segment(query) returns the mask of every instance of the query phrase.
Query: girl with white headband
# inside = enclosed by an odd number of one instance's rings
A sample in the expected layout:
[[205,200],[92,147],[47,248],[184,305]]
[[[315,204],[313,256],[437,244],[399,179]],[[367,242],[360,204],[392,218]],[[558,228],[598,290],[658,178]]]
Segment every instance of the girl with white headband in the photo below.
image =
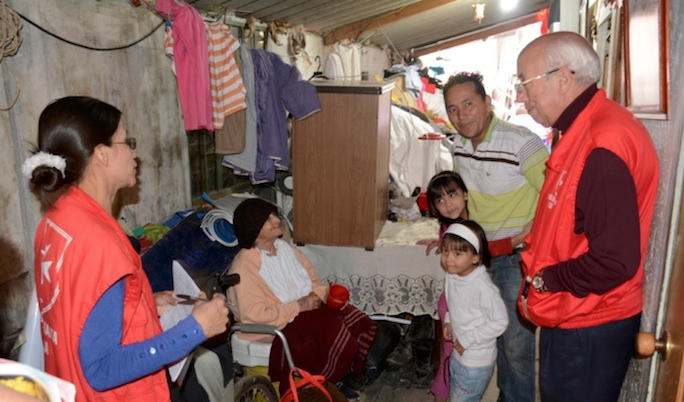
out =
[[[448,227],[452,224],[468,218],[468,190],[460,174],[451,170],[447,170],[436,174],[431,178],[427,188],[427,194],[430,216],[437,218],[440,225],[439,238],[421,240],[417,244],[427,244],[426,256],[435,248],[439,253],[440,240]],[[430,391],[434,394],[434,402],[446,402],[449,395],[448,360],[454,345],[451,342],[444,340],[442,344],[443,355],[441,363],[438,368]],[[512,254],[515,248],[521,244],[531,228],[531,223],[518,235],[508,238],[504,238],[487,242],[488,248],[492,258]],[[443,292],[438,299],[437,308],[440,321],[444,322],[444,318],[448,313],[445,295]],[[505,354],[502,350],[507,344],[498,342],[499,357]]]
[[496,338],[504,332],[508,324],[508,318],[503,300],[498,289],[492,281],[487,270],[491,259],[484,231],[475,221],[464,220],[448,227],[442,238],[440,246],[440,262],[442,269],[446,272],[445,291],[448,308],[448,313],[444,320],[443,333],[444,338],[453,342],[453,349],[455,353],[451,353],[449,365],[450,373],[450,402],[479,402],[492,375],[497,354]]

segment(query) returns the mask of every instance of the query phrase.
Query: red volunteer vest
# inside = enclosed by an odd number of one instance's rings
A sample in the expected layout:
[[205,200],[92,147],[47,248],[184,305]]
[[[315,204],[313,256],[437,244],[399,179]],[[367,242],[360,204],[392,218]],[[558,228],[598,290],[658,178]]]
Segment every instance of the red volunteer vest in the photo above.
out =
[[612,152],[622,159],[629,169],[635,183],[639,216],[641,261],[637,272],[634,277],[602,295],[592,294],[579,299],[568,292],[551,292],[539,293],[530,287],[525,303],[522,294],[525,284],[521,288],[518,304],[521,313],[537,325],[544,327],[579,328],[597,325],[633,316],[642,310],[642,286],[644,274],[644,266],[657,190],[659,169],[657,155],[649,135],[643,126],[630,112],[606,97],[605,92],[600,89],[578,116],[551,154],[546,164],[546,177],[540,196],[531,234],[526,239],[528,246],[522,254],[523,272],[526,277],[531,277],[544,268],[579,256],[588,251],[589,246],[585,234],[574,234],[576,194],[578,183],[588,156],[595,148],[603,148]]
[[99,392],[90,387],[84,376],[78,352],[79,338],[87,317],[101,295],[119,279],[125,278],[122,344],[129,344],[149,338],[161,332],[151,287],[142,267],[141,260],[132,247],[129,240],[114,218],[110,216],[91,198],[73,185],[56,203],[43,218],[37,229],[34,247],[35,255],[35,279],[39,306],[41,313],[41,330],[44,347],[46,372],[71,382],[76,386],[76,401],[169,401],[170,397],[164,369],[135,381],[107,391]]

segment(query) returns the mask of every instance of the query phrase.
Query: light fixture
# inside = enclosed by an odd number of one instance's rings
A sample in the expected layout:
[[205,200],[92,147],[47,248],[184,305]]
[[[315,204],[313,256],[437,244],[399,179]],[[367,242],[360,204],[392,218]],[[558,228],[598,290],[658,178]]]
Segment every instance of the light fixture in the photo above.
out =
[[501,0],[500,5],[501,10],[505,12],[512,11],[518,4],[518,0]]
[[481,23],[484,18],[484,14],[485,4],[479,2],[481,1],[477,0],[477,4],[473,4],[474,14],[474,20],[477,20],[480,25]]

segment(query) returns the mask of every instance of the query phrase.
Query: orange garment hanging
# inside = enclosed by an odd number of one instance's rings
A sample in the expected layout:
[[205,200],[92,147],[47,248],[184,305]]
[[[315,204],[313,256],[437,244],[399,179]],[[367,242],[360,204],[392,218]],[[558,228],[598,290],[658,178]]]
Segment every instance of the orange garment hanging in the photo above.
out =
[[246,92],[238,67],[233,55],[239,48],[239,42],[230,32],[230,28],[222,22],[214,22],[207,25],[208,53],[213,119],[214,128],[217,130],[223,127],[225,117],[246,108],[245,98]]

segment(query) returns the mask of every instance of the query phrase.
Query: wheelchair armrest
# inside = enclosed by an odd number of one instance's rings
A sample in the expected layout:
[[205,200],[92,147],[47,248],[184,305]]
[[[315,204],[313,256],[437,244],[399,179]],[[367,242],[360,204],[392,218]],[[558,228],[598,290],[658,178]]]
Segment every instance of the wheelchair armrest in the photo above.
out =
[[231,332],[239,332],[255,334],[267,334],[277,336],[281,339],[286,358],[291,369],[295,368],[294,362],[291,353],[288,342],[283,332],[273,325],[237,323],[231,327]]
[[268,334],[272,335],[277,336],[277,332],[280,332],[276,326],[263,324],[255,324],[237,323],[232,326],[231,331],[236,332],[241,332],[255,334]]

